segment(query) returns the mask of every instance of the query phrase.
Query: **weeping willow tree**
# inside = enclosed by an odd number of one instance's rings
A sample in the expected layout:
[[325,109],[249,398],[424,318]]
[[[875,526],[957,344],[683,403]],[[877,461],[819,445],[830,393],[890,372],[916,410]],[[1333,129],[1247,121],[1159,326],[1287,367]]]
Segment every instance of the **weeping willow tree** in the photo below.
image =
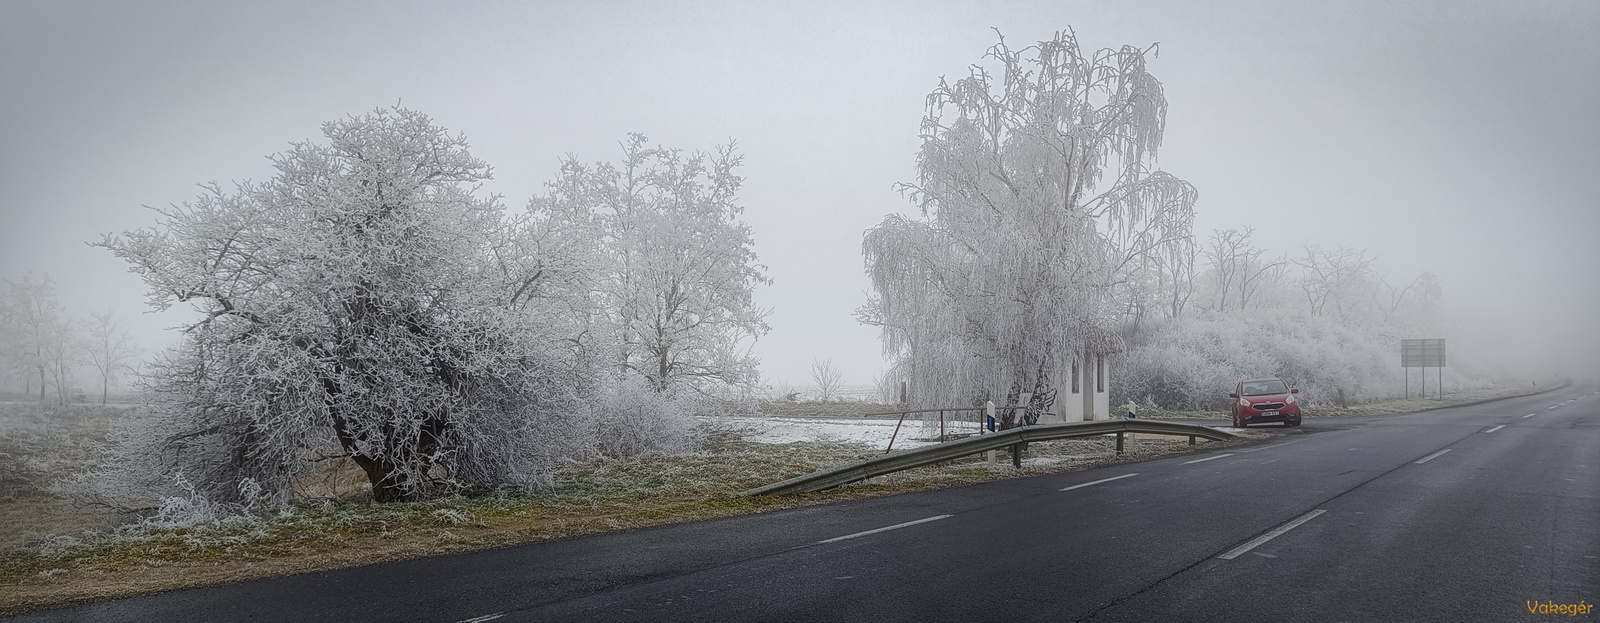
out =
[[928,96],[916,182],[900,188],[921,210],[921,219],[891,215],[864,235],[863,252],[874,292],[858,315],[863,322],[880,326],[885,352],[894,360],[893,375],[908,383],[913,400],[921,405],[1026,404],[1022,422],[1033,423],[1051,407],[1066,370],[1087,350],[1105,352],[1115,348],[1114,324],[1122,291],[1139,284],[1138,271],[1180,253],[1190,244],[1195,190],[1189,183],[1153,168],[1163,132],[1167,106],[1160,82],[1146,70],[1146,60],[1156,49],[1125,46],[1086,54],[1070,30],[1028,47],[1013,50],[1002,37],[962,80],[944,81]]

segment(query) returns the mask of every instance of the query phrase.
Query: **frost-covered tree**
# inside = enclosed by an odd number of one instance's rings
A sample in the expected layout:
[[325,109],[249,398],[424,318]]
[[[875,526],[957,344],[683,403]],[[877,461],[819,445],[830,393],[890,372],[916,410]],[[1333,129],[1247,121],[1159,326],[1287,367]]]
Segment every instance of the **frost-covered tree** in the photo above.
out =
[[1241,229],[1216,230],[1208,240],[1205,254],[1211,266],[1211,273],[1216,287],[1214,303],[1216,310],[1247,309],[1260,290],[1264,280],[1270,280],[1279,275],[1279,271],[1287,264],[1286,260],[1263,260],[1266,250],[1256,246],[1251,240],[1255,230],[1248,226]]
[[840,387],[843,373],[829,360],[814,360],[811,369],[811,375],[813,382],[818,389],[822,401],[827,402],[832,400]]
[[153,453],[166,475],[183,478],[213,500],[287,499],[294,477],[319,455],[347,456],[365,472],[377,501],[412,500],[434,488],[531,486],[566,429],[589,385],[576,344],[561,322],[567,301],[548,298],[560,270],[543,273],[522,244],[495,199],[479,192],[491,169],[468,152],[465,137],[449,134],[421,113],[397,107],[323,124],[324,142],[302,142],[271,158],[277,173],[265,183],[241,183],[230,191],[212,183],[197,200],[162,210],[157,226],[105,237],[101,244],[127,261],[149,286],[149,303],[160,310],[187,301],[201,316],[185,329],[183,344],[150,364]]
[[529,206],[537,221],[586,233],[598,254],[601,276],[596,285],[610,330],[614,332],[614,365],[622,372],[641,375],[660,393],[681,388],[704,390],[717,386],[755,384],[758,372],[748,344],[769,330],[764,320],[768,312],[754,305],[754,287],[770,283],[756,257],[750,228],[738,218],[743,210],[736,197],[743,180],[735,171],[742,161],[730,143],[711,154],[652,147],[642,134],[629,134],[620,163],[586,164],[570,158],[562,163],[560,176]]
[[1369,292],[1375,278],[1374,267],[1375,259],[1368,256],[1366,251],[1339,246],[1329,250],[1317,245],[1308,245],[1294,262],[1302,271],[1299,284],[1313,316],[1328,312],[1330,303],[1336,316],[1342,320],[1350,320],[1357,311],[1370,302],[1370,298],[1363,295]]
[[38,400],[47,401],[47,388],[51,388],[57,403],[65,404],[74,362],[70,345],[73,335],[72,327],[58,298],[54,281],[47,273],[37,280],[28,274],[19,282],[7,282],[7,289],[0,301],[0,337],[4,338],[5,353],[10,367],[25,381],[25,392],[31,393],[34,381],[38,382]]
[[1425,271],[1404,286],[1394,286],[1385,278],[1378,278],[1378,287],[1374,294],[1382,315],[1381,322],[1385,327],[1394,327],[1394,333],[1406,336],[1416,336],[1439,330],[1442,325],[1442,289],[1433,273]]
[[921,219],[891,215],[866,233],[862,249],[874,292],[858,317],[880,327],[886,353],[895,360],[895,375],[909,382],[911,395],[917,403],[968,404],[988,399],[1018,405],[1023,392],[1032,395],[1023,421],[1032,422],[1051,406],[1060,375],[1088,345],[1112,346],[1117,296],[1154,257],[1181,275],[1196,193],[1190,184],[1153,168],[1164,127],[1166,104],[1161,84],[1145,67],[1150,50],[1130,46],[1087,53],[1070,30],[1028,47],[1014,50],[1002,38],[963,79],[941,83],[929,96],[916,182],[902,187],[921,209]]
[[106,403],[111,382],[122,375],[134,372],[134,364],[140,352],[133,339],[113,310],[109,308],[101,312],[91,314],[91,318],[83,322],[78,347],[82,360],[95,370],[100,383],[102,405]]

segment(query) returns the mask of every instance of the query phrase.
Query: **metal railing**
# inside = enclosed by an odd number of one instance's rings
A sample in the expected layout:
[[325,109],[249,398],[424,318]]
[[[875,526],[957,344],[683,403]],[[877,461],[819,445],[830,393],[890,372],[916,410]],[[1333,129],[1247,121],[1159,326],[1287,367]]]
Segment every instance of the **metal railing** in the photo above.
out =
[[[940,436],[938,440],[942,443],[947,441],[946,412],[956,412],[973,411],[977,412],[978,435],[983,435],[987,429],[984,412],[988,407],[953,407],[949,408],[925,409],[888,412],[867,413],[862,416],[901,415],[884,453],[886,454],[890,452],[907,415],[917,413],[939,413],[940,423]],[[1027,405],[995,406],[994,408],[997,414],[1003,410],[1013,412],[1019,409],[1026,409]]]
[[1124,433],[1162,434],[1189,437],[1191,446],[1196,438],[1220,441],[1235,438],[1232,434],[1200,425],[1146,420],[1101,420],[1097,421],[1026,426],[890,454],[848,465],[826,469],[745,491],[740,496],[779,494],[825,490],[877,476],[937,463],[987,451],[1029,442],[1113,434],[1117,434],[1119,454]]

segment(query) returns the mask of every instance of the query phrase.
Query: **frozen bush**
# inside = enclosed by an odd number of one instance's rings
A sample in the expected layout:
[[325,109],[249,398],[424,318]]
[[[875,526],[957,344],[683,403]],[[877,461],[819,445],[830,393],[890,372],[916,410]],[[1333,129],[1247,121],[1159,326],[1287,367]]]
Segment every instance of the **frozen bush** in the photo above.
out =
[[[1404,371],[1399,365],[1399,339],[1369,327],[1353,326],[1325,316],[1314,316],[1284,309],[1263,309],[1222,313],[1206,312],[1154,324],[1139,342],[1132,344],[1120,359],[1118,382],[1113,384],[1113,401],[1126,402],[1130,396],[1143,396],[1167,409],[1227,409],[1229,393],[1237,381],[1251,377],[1278,376],[1302,390],[1301,400],[1312,405],[1338,405],[1340,389],[1351,404],[1400,397],[1406,390]],[[1481,388],[1493,380],[1481,369],[1465,361],[1443,372],[1446,382],[1457,389]],[[1437,383],[1437,372],[1429,371],[1428,385]],[[1421,390],[1413,372],[1412,395]]]
[[602,455],[614,457],[651,453],[674,454],[692,450],[698,442],[692,417],[697,400],[683,394],[656,391],[642,378],[631,376],[620,380],[607,390],[588,417],[593,427],[596,448]]

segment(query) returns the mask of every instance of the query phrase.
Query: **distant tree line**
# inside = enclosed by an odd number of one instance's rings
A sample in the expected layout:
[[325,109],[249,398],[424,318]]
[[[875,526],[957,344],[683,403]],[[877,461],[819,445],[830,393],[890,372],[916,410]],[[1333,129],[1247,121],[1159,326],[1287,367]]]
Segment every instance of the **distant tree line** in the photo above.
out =
[[94,383],[93,390],[102,404],[106,403],[113,384],[136,375],[139,350],[123,322],[112,308],[92,313],[86,318],[72,318],[58,299],[55,283],[47,273],[37,279],[28,274],[19,281],[6,281],[0,293],[0,365],[25,396],[36,396],[40,403],[61,405],[88,397],[88,393],[78,396],[80,374],[90,372]]

